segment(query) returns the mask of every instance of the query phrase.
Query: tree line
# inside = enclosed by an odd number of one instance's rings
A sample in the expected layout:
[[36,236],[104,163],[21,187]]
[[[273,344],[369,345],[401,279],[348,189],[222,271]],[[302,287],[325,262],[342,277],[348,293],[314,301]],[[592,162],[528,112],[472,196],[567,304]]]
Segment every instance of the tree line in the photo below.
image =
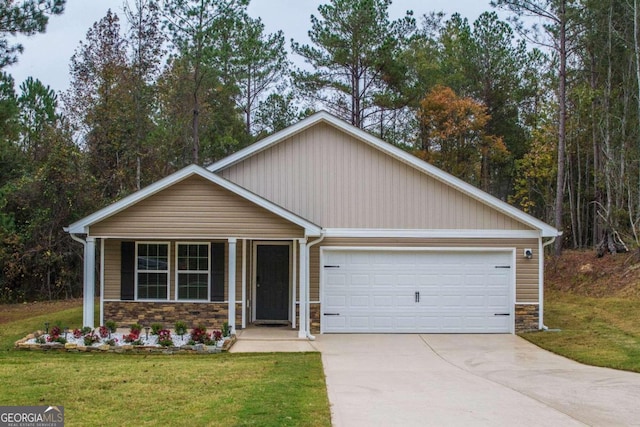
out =
[[0,140],[0,301],[71,297],[81,292],[81,248],[63,232],[62,227],[191,163],[205,165],[222,158],[323,108],[351,123],[554,225],[565,233],[557,241],[556,254],[564,247],[580,248],[597,247],[601,255],[638,246],[640,210],[640,14],[636,0],[495,0],[476,20],[430,11],[408,11],[398,19],[389,18],[390,0],[326,0],[309,19],[309,43],[285,39],[283,31],[268,34],[261,19],[248,14],[249,0],[127,0],[121,16],[110,11],[90,27],[70,60],[70,87],[62,93],[55,93],[45,83],[31,77],[18,85],[4,68],[18,60],[23,47],[11,44],[8,35],[45,32],[49,16],[64,13],[65,0],[28,0],[20,5],[0,4]]

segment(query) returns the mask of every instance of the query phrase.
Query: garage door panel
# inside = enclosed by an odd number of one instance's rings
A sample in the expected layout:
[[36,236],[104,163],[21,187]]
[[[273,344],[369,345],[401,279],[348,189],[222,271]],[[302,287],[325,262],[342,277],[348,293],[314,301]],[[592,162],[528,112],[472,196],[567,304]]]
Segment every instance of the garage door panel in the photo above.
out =
[[363,307],[368,308],[370,305],[369,300],[369,296],[362,296],[354,295],[349,298],[349,306],[354,308]]
[[[323,332],[423,332],[428,333],[447,332],[509,332],[513,326],[511,301],[512,273],[511,268],[512,257],[510,253],[483,252],[377,251],[355,250],[351,251],[329,250],[324,253],[323,263],[332,267],[323,269],[323,313],[338,313],[338,316],[322,316]],[[509,316],[494,316],[506,312]]]
[[336,308],[343,308],[347,307],[347,298],[343,295],[336,295],[338,296],[331,295],[333,296],[328,296],[325,301],[326,305],[326,306]]
[[366,274],[353,274],[351,275],[350,276],[350,285],[353,286],[361,286],[369,288],[371,280],[370,275]]

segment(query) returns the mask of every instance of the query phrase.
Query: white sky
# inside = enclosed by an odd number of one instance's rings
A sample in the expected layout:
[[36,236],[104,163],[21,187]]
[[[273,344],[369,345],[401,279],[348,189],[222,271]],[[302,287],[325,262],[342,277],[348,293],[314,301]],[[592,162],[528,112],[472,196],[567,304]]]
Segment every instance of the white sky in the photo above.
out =
[[[29,38],[19,38],[24,47],[24,53],[20,56],[17,64],[6,69],[13,76],[17,87],[29,76],[36,78],[57,91],[67,90],[69,83],[69,61],[78,45],[79,41],[83,40],[89,28],[104,16],[109,8],[121,15],[125,0],[67,0],[65,11],[62,15],[50,18],[46,33],[33,36]],[[308,43],[307,33],[310,28],[310,15],[314,14],[318,16],[317,8],[319,4],[328,3],[328,1],[308,0],[252,0],[249,9],[249,14],[253,17],[261,17],[268,33],[283,30],[289,48],[291,38],[303,43]],[[395,0],[390,9],[391,18],[396,19],[404,15],[406,10],[412,10],[419,24],[423,15],[433,11],[442,11],[449,15],[458,12],[472,23],[482,12],[492,10],[488,0]],[[120,23],[124,30],[126,24],[123,18]]]

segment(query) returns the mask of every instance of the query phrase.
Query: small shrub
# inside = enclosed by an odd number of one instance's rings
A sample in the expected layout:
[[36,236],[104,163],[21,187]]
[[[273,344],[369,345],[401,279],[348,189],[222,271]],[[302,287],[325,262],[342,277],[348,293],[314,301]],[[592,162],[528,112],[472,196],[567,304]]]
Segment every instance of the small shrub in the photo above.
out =
[[205,344],[209,345],[214,343],[211,338],[211,334],[208,334],[205,327],[201,325],[192,329],[191,334],[191,338],[189,342],[195,344]]
[[137,345],[141,345],[141,341],[139,337],[139,335],[134,334],[130,333],[132,334],[123,335],[123,341],[130,344]]
[[73,330],[73,334],[74,338],[79,339],[81,338],[83,334],[81,330],[77,328]]
[[219,341],[223,339],[223,332],[219,330],[216,330],[212,332],[211,337],[214,342],[215,342]]
[[228,337],[230,335],[230,331],[229,324],[228,322],[224,322],[222,328],[222,333],[224,337]]
[[110,332],[108,327],[104,326],[100,326],[99,329],[99,335],[101,338],[105,338],[110,337]]
[[95,343],[99,342],[100,340],[99,336],[98,336],[92,332],[84,336],[84,338],[83,338],[85,346],[90,346]]
[[117,339],[113,338],[110,339],[105,341],[105,345],[106,344],[110,346],[116,346],[117,344]]
[[41,336],[37,336],[35,340],[37,344],[45,344],[46,342],[46,340],[44,336],[40,335]]
[[47,339],[48,342],[57,342],[63,344],[64,344],[68,341],[64,338],[66,337],[61,336],[62,332],[62,330],[60,326],[56,325],[51,328],[51,331]]
[[50,336],[48,339],[49,342],[57,342],[61,344],[66,344],[67,342],[67,341],[63,336],[59,336],[53,337]]
[[185,335],[187,331],[187,327],[185,323],[181,321],[179,321],[175,323],[174,329],[176,334],[181,336]]
[[165,347],[172,346],[173,344],[173,339],[172,339],[170,331],[165,329],[163,329],[158,331],[158,344]]
[[84,326],[86,327],[83,327],[81,331],[82,331],[82,335],[86,335],[92,333],[94,329],[88,326]]
[[111,333],[115,333],[117,330],[117,325],[115,321],[107,321],[105,324],[105,325]]
[[159,332],[163,330],[164,330],[163,325],[160,323],[155,323],[151,324],[151,331],[152,335],[159,335]]
[[135,324],[131,326],[129,334],[123,336],[123,340],[128,343],[135,345],[141,345],[142,343],[140,339],[140,335],[141,327],[139,324]]

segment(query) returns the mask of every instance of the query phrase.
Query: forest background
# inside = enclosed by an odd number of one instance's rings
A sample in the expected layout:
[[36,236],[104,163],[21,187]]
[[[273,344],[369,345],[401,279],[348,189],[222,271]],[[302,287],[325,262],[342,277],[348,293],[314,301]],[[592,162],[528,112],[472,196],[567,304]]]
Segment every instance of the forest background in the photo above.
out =
[[90,27],[70,61],[70,86],[58,94],[38,78],[16,83],[9,72],[23,50],[11,36],[45,33],[49,16],[64,14],[65,0],[29,0],[0,4],[0,302],[73,297],[81,292],[82,248],[63,231],[63,227],[187,165],[207,165],[323,109],[443,169],[553,225],[563,232],[554,249],[597,247],[600,254],[637,247],[640,204],[640,13],[637,0],[494,0],[473,23],[459,15],[410,10],[398,20],[389,18],[390,0],[327,0],[309,20],[309,42],[286,40],[282,31],[267,32],[261,19],[248,13],[249,0],[127,0],[122,17],[111,11]]

